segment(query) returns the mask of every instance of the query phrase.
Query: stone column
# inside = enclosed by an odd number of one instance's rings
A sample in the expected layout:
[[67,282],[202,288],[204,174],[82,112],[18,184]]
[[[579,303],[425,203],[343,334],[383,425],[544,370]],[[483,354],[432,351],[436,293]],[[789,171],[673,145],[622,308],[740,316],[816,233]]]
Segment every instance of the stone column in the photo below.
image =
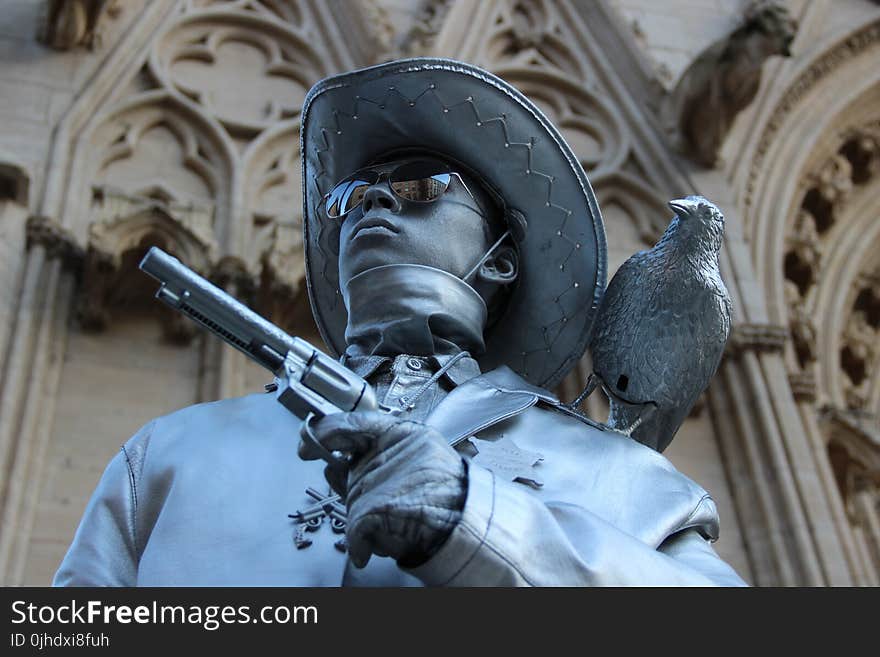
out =
[[871,556],[865,529],[860,526],[853,526],[853,533],[858,554],[861,560],[862,571],[866,573],[865,580],[867,586],[876,586],[877,584],[874,574],[874,569],[871,562]]
[[877,489],[869,482],[857,482],[854,497],[854,505],[864,539],[867,564],[867,571],[864,584],[874,586],[880,585],[880,516],[878,516],[878,496]]
[[[734,328],[728,357],[723,362],[718,375],[723,384],[710,388],[710,400],[738,511],[746,536],[757,585],[796,585],[851,584],[849,573],[832,571],[829,566],[840,560],[840,546],[837,537],[822,536],[828,516],[799,418],[784,405],[791,395],[774,380],[783,367],[782,353],[786,332],[784,328],[763,324],[742,324]],[[782,386],[788,385],[783,377]]]
[[22,539],[22,518],[27,526],[32,521],[23,510],[33,506],[45,452],[63,352],[63,343],[77,271],[82,261],[82,250],[67,232],[49,218],[32,216],[27,225],[27,255],[18,311],[0,397],[0,526],[4,527],[0,539],[0,577],[4,583],[15,583],[10,564],[16,548],[27,544]]
[[795,398],[799,414],[818,474],[821,490],[830,508],[834,531],[840,541],[845,559],[850,571],[853,584],[863,585],[868,583],[869,577],[863,567],[847,515],[844,503],[835,479],[828,456],[826,441],[817,421],[817,411],[815,406],[816,392],[815,381],[811,378],[799,377],[790,375],[789,379]]
[[762,454],[760,432],[752,418],[752,407],[745,376],[737,362],[725,360],[709,389],[709,402],[740,526],[743,532],[754,584],[767,586],[796,584],[796,576],[787,554],[788,550],[781,529],[781,514],[775,503],[775,488],[768,471],[769,466]]

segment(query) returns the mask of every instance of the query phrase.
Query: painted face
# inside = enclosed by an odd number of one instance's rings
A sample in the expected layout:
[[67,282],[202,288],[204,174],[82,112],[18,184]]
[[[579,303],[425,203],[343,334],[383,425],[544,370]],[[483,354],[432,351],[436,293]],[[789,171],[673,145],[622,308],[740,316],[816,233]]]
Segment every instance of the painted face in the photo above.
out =
[[464,174],[452,175],[445,190],[432,201],[409,200],[399,186],[395,193],[388,175],[410,159],[406,159],[387,163],[370,169],[384,175],[375,183],[364,188],[360,204],[335,221],[341,221],[339,252],[339,278],[343,287],[353,277],[371,268],[389,264],[417,264],[437,268],[462,278],[492,245],[486,222],[490,220],[489,203],[475,181]]

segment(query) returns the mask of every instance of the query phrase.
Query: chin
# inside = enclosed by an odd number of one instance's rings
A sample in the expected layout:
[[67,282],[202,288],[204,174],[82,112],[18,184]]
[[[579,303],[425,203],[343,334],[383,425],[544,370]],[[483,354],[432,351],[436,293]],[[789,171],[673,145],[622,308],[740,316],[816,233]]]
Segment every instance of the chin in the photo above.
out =
[[392,263],[393,261],[387,259],[375,257],[368,253],[367,257],[349,257],[344,271],[340,270],[340,283],[347,281],[364,272],[374,268]]
[[395,248],[397,244],[383,235],[377,234],[373,235],[361,235],[350,243],[348,247],[340,252],[339,263],[346,262],[345,268],[350,274],[349,278],[375,267],[396,263],[409,261],[406,254],[399,253],[399,249]]

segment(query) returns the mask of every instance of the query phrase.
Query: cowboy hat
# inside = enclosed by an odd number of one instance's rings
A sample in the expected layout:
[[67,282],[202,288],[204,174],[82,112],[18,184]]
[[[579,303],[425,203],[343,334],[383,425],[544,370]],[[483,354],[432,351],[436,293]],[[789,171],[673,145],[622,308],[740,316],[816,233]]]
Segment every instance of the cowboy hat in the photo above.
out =
[[337,356],[344,352],[347,315],[338,280],[338,223],[326,218],[324,199],[334,185],[347,175],[392,152],[417,149],[437,154],[468,168],[503,205],[507,216],[517,218],[510,226],[520,252],[518,280],[510,296],[505,314],[486,337],[486,352],[476,357],[484,371],[505,364],[531,383],[550,388],[560,381],[585,352],[606,281],[606,246],[602,218],[593,192],[577,157],[537,106],[509,84],[479,67],[447,59],[417,58],[388,63],[327,78],[314,85],[307,95],[302,112],[301,149],[303,159],[304,237],[307,288],[317,325],[326,344]]

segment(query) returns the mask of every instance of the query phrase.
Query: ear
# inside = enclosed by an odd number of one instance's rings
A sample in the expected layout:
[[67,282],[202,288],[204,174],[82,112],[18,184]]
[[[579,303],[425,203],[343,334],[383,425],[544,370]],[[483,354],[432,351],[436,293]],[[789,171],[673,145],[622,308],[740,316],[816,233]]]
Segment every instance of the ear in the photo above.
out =
[[516,249],[511,246],[502,246],[489,258],[480,266],[477,275],[479,281],[501,285],[505,285],[513,282],[516,278],[518,274],[518,255]]

